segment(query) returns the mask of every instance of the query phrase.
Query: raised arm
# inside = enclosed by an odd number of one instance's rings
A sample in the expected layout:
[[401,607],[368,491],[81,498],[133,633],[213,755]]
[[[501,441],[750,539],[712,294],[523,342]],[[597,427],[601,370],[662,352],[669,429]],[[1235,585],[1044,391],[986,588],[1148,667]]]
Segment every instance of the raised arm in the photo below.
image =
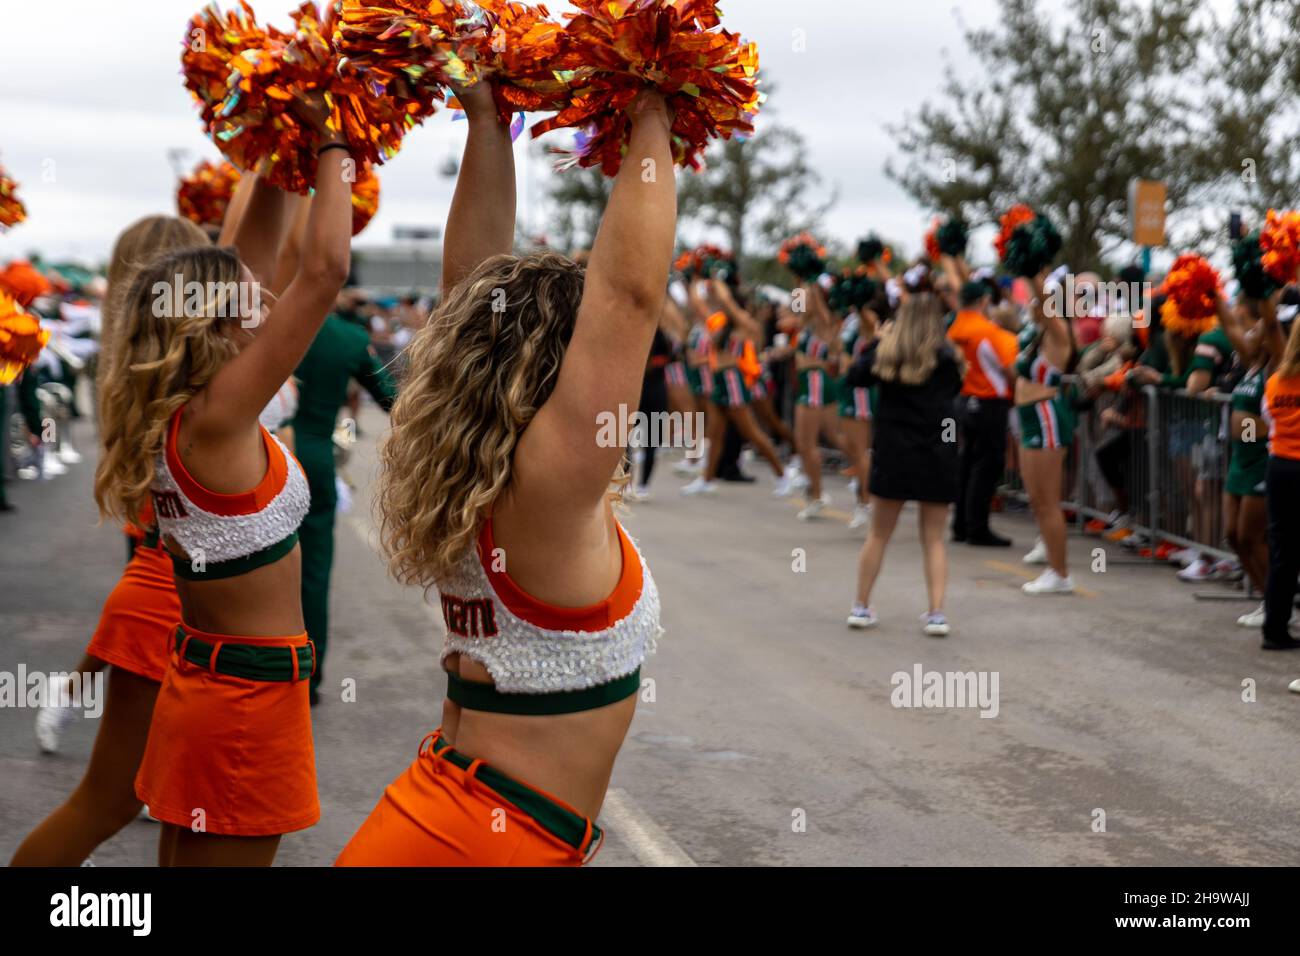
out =
[[713,279],[710,284],[715,298],[740,333],[760,345],[763,337],[763,329],[760,323],[746,310],[739,305],[727,284],[719,279]]
[[466,90],[457,90],[457,97],[468,118],[468,138],[444,235],[442,284],[444,291],[451,289],[484,261],[496,255],[512,253],[514,245],[516,210],[516,187],[513,148],[509,127],[499,121],[489,81],[483,81]]
[[242,176],[227,208],[218,240],[218,246],[229,246],[234,244],[235,236],[252,194],[253,189],[258,177],[251,172]]
[[552,504],[571,513],[601,503],[625,450],[616,442],[599,442],[600,424],[610,415],[630,414],[638,408],[647,357],[664,302],[676,227],[676,185],[669,133],[671,120],[662,96],[645,91],[630,108],[632,130],[630,144],[593,247],[575,328],[553,393],[523,435],[516,456],[518,490],[534,501]]
[[1286,340],[1277,317],[1277,307],[1283,290],[1278,290],[1274,295],[1261,303],[1261,319],[1263,334],[1270,351],[1270,370],[1276,367],[1281,360],[1286,348]]
[[[202,427],[215,433],[235,431],[257,420],[259,414],[295,369],[307,351],[348,276],[350,261],[351,221],[351,185],[344,176],[350,160],[341,140],[323,131],[315,196],[311,201],[299,271],[240,353],[224,365],[205,389],[207,398],[201,411]],[[239,328],[235,334],[246,335],[250,332]]]
[[241,261],[266,289],[271,287],[281,246],[292,223],[291,198],[290,194],[267,183],[258,176],[250,190],[247,206],[239,220],[233,242]]
[[311,208],[311,202],[307,197],[295,196],[290,199],[290,216],[291,224],[286,238],[281,247],[275,269],[271,290],[274,296],[282,295],[299,271],[305,244]]

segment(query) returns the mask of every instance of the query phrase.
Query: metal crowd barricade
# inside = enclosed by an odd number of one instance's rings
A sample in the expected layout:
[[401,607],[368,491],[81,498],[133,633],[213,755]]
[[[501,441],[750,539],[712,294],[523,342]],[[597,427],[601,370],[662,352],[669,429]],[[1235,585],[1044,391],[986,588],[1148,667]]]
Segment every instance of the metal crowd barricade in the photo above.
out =
[[[1140,536],[1144,546],[1130,558],[1118,553],[1110,559],[1114,563],[1157,561],[1156,547],[1163,542],[1195,550],[1215,559],[1236,559],[1226,541],[1222,499],[1231,450],[1230,396],[1217,394],[1197,396],[1147,386],[1139,390],[1104,391],[1092,399],[1079,399],[1075,441],[1068,460],[1061,507],[1074,514],[1077,530],[1082,531],[1090,520],[1108,521],[1117,513],[1127,514],[1129,531]],[[1004,495],[1024,498],[1023,486],[1012,457],[1001,490]],[[1195,595],[1203,599],[1239,598],[1242,594],[1220,590]],[[1066,385],[1079,385],[1077,379],[1067,378]]]

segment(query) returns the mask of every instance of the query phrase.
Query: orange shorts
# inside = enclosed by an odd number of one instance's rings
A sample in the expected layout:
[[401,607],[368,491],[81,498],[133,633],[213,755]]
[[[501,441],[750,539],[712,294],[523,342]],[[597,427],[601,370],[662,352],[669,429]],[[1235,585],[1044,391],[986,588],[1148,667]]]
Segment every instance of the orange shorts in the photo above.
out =
[[[315,824],[320,818],[308,691],[310,666],[295,680],[252,680],[196,665],[172,650],[155,706],[146,749],[135,783],[136,795],[148,805],[153,816],[165,822],[221,835],[264,836],[296,831]],[[214,644],[285,648],[307,646],[307,636],[264,638],[207,634],[185,625],[183,630],[191,639]]]
[[88,654],[115,666],[158,682],[163,680],[169,652],[169,641],[181,616],[181,606],[175,586],[171,558],[159,547],[151,547],[142,543],[138,545],[122,576],[105,603],[98,626],[86,650]]
[[[336,860],[335,866],[372,867],[471,867],[482,866],[547,867],[579,867],[597,852],[603,838],[598,828],[577,811],[551,795],[511,779],[475,759],[466,770],[452,762],[453,757],[463,762],[471,759],[458,754],[441,739],[441,730],[425,738],[415,762],[386,789],[378,804]],[[497,790],[485,783],[484,776],[496,783]]]

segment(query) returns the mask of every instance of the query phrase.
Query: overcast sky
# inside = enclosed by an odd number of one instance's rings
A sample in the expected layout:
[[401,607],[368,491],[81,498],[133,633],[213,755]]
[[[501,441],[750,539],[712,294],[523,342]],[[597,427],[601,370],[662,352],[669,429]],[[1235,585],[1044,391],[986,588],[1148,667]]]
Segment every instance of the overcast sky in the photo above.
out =
[[[219,155],[201,131],[192,102],[179,77],[180,42],[188,18],[200,5],[199,0],[59,1],[56,18],[46,3],[5,0],[0,35],[0,162],[19,183],[30,219],[0,238],[0,262],[40,249],[47,257],[101,260],[122,228],[142,215],[174,211],[175,177],[168,151],[184,150],[184,167]],[[758,42],[765,75],[780,86],[773,114],[802,133],[827,187],[838,186],[840,199],[826,221],[826,233],[850,244],[873,229],[917,247],[930,217],[882,174],[894,147],[886,128],[938,91],[945,49],[963,72],[978,69],[965,52],[954,4],[940,0],[723,0],[724,24]],[[462,150],[466,127],[443,112],[409,135],[400,155],[380,170],[382,191],[380,212],[357,245],[388,245],[395,225],[443,225],[453,185],[439,170]],[[521,220],[533,232],[547,231],[539,201],[551,172],[544,158],[521,163]],[[259,20],[287,26],[291,0],[254,0]],[[995,0],[961,0],[961,18],[975,26],[992,21]],[[793,30],[806,30],[806,52],[794,51]],[[516,147],[522,154],[530,141],[526,133]]]

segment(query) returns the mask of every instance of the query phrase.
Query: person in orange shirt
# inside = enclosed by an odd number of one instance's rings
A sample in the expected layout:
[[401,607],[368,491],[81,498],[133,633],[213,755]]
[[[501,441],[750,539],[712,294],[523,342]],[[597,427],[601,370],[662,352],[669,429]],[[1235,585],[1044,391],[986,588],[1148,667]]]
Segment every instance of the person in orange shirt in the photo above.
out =
[[961,286],[959,311],[947,334],[949,339],[963,351],[967,368],[959,401],[962,441],[959,494],[954,512],[953,540],[983,547],[1010,547],[1011,540],[994,533],[989,526],[990,505],[1005,463],[1014,374],[1011,370],[1018,352],[1017,337],[991,320],[986,313],[992,301],[990,288],[983,281],[971,280]]
[[1294,322],[1284,346],[1281,328],[1278,321],[1276,296],[1261,309],[1265,340],[1271,343],[1273,354],[1282,356],[1275,373],[1268,379],[1264,389],[1263,411],[1269,426],[1269,456],[1266,479],[1269,563],[1265,596],[1265,616],[1262,647],[1267,650],[1292,650],[1300,648],[1300,642],[1290,635],[1289,625],[1300,567],[1300,322]]

